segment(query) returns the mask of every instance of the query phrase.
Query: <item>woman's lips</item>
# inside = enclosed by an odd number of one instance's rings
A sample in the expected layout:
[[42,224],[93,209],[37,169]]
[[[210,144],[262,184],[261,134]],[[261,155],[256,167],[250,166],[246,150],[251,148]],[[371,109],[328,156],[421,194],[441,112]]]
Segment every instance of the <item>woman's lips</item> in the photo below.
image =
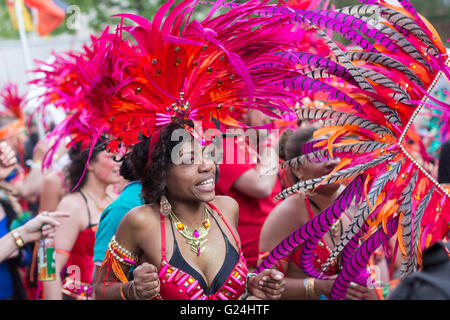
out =
[[214,191],[215,187],[215,183],[214,178],[211,178],[203,180],[194,186],[196,187],[196,188],[201,190],[202,191],[207,192]]

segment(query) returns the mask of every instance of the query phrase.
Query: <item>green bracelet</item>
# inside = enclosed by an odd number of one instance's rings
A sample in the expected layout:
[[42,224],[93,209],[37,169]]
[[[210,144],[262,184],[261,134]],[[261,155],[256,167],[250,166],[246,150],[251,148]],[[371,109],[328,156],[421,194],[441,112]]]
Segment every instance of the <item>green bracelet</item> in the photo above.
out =
[[258,274],[254,273],[248,273],[246,279],[246,284],[245,291],[241,299],[241,300],[245,300],[250,296],[252,295],[249,290],[248,287],[249,279],[256,276]]

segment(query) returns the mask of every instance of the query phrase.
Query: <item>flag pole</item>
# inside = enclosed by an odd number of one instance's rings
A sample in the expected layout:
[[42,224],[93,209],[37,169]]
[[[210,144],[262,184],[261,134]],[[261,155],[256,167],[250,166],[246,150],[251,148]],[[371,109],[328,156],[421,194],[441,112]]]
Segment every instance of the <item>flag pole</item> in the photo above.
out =
[[25,63],[27,70],[30,70],[32,66],[32,62],[30,54],[29,49],[27,38],[24,21],[22,11],[22,6],[23,0],[14,0],[15,9],[18,26],[20,38],[25,58]]
[[[14,0],[14,3],[19,32],[20,38],[25,59],[26,70],[29,71],[32,69],[32,61],[28,44],[28,42],[22,10],[23,6],[23,0]],[[45,132],[44,128],[42,124],[39,120],[37,115],[35,115],[35,121],[38,131],[39,137],[40,139],[44,138]],[[27,71],[27,76],[31,81],[31,77]]]

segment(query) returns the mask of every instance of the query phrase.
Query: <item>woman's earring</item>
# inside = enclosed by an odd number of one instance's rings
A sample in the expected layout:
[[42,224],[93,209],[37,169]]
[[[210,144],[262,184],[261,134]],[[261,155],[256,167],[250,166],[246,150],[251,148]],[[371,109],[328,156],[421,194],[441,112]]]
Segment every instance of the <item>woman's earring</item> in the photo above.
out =
[[160,209],[162,214],[167,217],[171,211],[171,206],[168,200],[165,196],[161,196],[160,205]]

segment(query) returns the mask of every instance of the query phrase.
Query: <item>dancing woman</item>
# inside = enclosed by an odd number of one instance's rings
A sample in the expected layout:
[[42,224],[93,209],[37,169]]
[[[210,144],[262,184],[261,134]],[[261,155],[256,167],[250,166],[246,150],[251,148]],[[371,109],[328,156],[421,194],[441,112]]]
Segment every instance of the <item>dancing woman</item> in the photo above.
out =
[[[247,288],[250,293],[261,299],[278,299],[284,287],[283,275],[276,270],[266,270],[258,275],[247,277],[247,267],[240,245],[239,237],[237,233],[238,205],[231,197],[215,196],[215,164],[208,156],[208,147],[201,147],[196,140],[184,142],[174,141],[170,138],[175,129],[185,130],[179,123],[173,123],[161,131],[141,180],[143,196],[146,204],[130,211],[124,218],[110,244],[108,253],[96,283],[96,299],[214,299],[237,299],[242,296]],[[129,281],[126,275],[132,266],[140,265],[133,271],[134,280]],[[178,150],[179,164],[174,164],[172,157],[173,150]],[[109,272],[111,266],[114,272]]]
[[[106,191],[108,185],[119,182],[119,164],[113,159],[115,155],[106,153],[104,143],[98,142],[94,148],[84,176],[82,175],[89,156],[89,148],[81,148],[80,142],[69,151],[71,161],[67,169],[70,191],[76,187],[75,191],[65,196],[57,206],[57,211],[66,212],[71,214],[70,218],[62,220],[55,237],[56,259],[56,280],[44,282],[44,299],[57,300],[64,298],[71,299],[91,299],[92,287],[92,277],[94,265],[92,260],[96,228],[102,212],[113,199]],[[61,273],[65,269],[68,275],[61,282]]]

